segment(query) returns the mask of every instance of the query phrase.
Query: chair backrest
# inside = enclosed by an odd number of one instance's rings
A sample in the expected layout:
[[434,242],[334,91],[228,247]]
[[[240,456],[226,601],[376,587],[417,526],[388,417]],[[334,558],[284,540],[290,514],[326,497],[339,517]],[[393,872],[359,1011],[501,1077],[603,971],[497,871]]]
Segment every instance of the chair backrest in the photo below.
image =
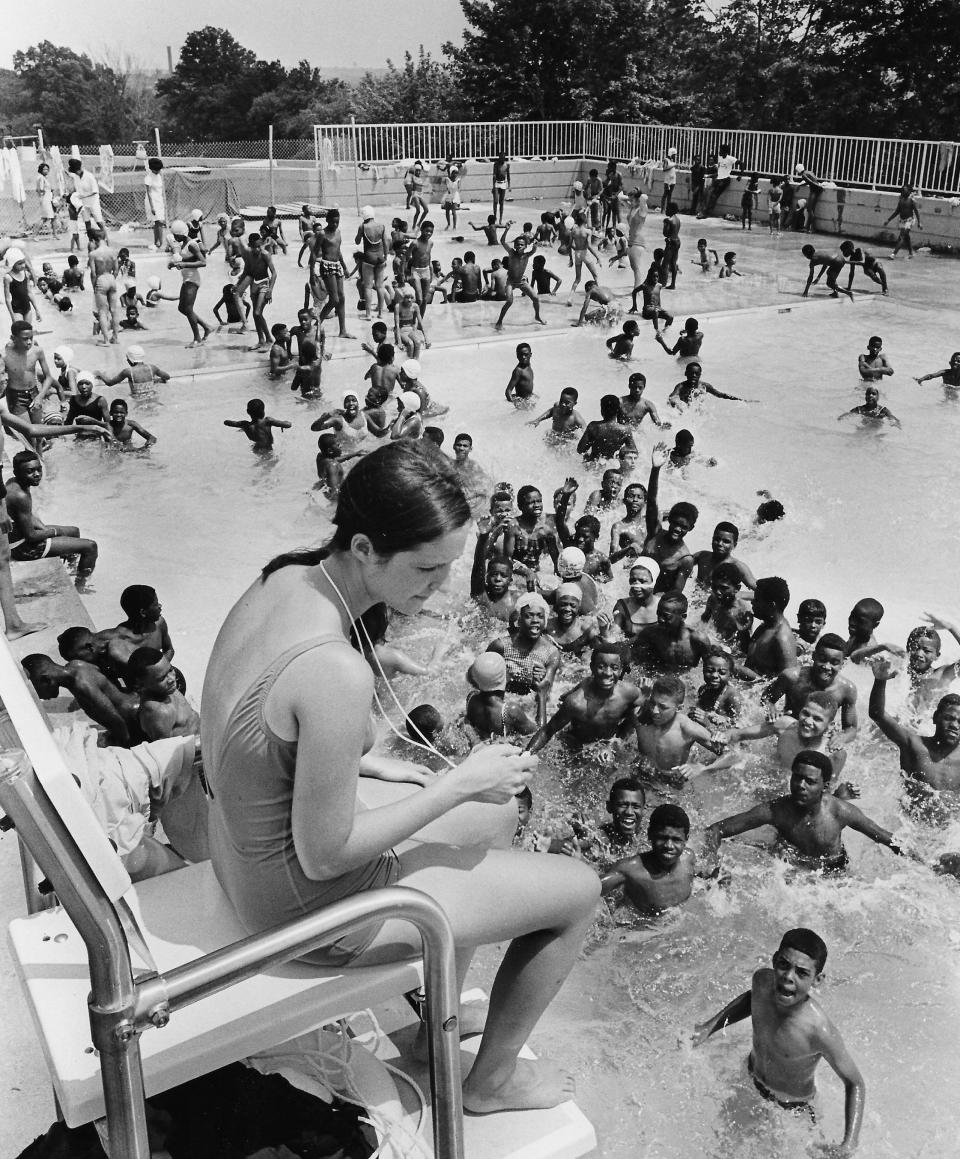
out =
[[48,721],[21,666],[14,656],[5,638],[0,635],[0,698],[38,781],[63,822],[102,888],[112,902],[117,902],[132,887],[129,875],[66,764],[62,753],[52,736]]

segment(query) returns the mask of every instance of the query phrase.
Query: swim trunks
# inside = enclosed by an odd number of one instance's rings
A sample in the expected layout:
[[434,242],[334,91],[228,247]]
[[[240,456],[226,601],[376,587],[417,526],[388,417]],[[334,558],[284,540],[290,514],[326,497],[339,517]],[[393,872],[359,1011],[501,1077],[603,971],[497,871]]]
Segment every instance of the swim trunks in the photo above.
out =
[[11,559],[17,561],[32,561],[46,557],[50,550],[52,539],[48,538],[41,541],[33,542],[21,539],[15,543],[11,541],[10,548]]
[[343,271],[342,266],[340,262],[330,261],[322,258],[319,263],[322,274],[334,276],[343,276]]
[[845,872],[849,865],[849,858],[845,847],[841,847],[840,851],[835,854],[820,856],[814,856],[802,854],[794,847],[783,841],[778,841],[773,849],[776,855],[796,867],[826,874],[839,874]]
[[755,1087],[764,1099],[774,1103],[781,1108],[810,1115],[812,1121],[816,1121],[815,1107],[811,1100],[800,1099],[800,1100],[784,1097],[782,1092],[775,1092],[759,1079],[755,1072],[752,1051],[747,1060],[747,1069]]
[[102,273],[96,280],[94,287],[95,292],[105,294],[117,289],[117,284],[115,276],[111,273]]

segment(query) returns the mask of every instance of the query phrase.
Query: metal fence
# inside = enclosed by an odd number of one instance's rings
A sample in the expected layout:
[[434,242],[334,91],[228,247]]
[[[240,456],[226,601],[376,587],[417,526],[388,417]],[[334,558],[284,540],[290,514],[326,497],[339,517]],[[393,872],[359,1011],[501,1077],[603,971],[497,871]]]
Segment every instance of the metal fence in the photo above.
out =
[[671,145],[677,149],[679,165],[687,168],[698,154],[704,160],[725,142],[746,170],[767,177],[790,174],[800,162],[819,176],[854,187],[885,190],[896,189],[908,180],[927,193],[952,196],[960,190],[960,145],[954,142],[832,136],[814,134],[581,121],[419,123],[415,124],[342,124],[314,126],[315,154],[321,168],[342,165],[388,165],[419,158],[430,163],[448,157],[491,159],[502,151],[508,156],[609,159],[620,162],[658,160]]

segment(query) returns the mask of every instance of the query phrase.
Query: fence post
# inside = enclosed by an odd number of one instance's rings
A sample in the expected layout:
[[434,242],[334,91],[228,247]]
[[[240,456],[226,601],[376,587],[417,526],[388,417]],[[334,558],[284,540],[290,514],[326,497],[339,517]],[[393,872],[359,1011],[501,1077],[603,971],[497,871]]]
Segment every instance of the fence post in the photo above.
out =
[[268,125],[268,158],[269,180],[269,205],[275,205],[274,167],[273,144],[273,125]]
[[358,136],[355,115],[351,113],[350,118],[353,141],[354,164],[355,192],[356,211],[359,216],[360,210],[359,168],[360,159],[359,154]]
[[880,162],[881,142],[878,138],[875,143],[874,160],[872,182],[872,189],[876,191]]
[[154,133],[155,150],[157,158],[162,158],[161,141],[159,128],[155,126]]

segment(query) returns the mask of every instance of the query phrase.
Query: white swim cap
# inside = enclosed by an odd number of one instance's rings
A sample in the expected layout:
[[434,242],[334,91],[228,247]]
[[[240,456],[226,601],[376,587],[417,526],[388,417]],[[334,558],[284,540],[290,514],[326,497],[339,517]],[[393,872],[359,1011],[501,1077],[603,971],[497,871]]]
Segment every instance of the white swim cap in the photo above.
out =
[[567,216],[564,220],[564,225],[568,230],[573,228],[575,225],[575,219],[571,216]]
[[667,156],[675,156],[677,152],[676,147],[670,147],[667,151]]
[[137,364],[142,363],[145,359],[145,352],[142,346],[138,345],[133,345],[129,347],[126,356],[128,361],[132,364]]
[[577,584],[569,582],[563,582],[556,588],[556,600],[568,596],[575,597],[578,603],[582,603],[583,595],[582,589]]
[[400,401],[403,408],[406,411],[415,413],[420,411],[421,405],[421,400],[419,395],[412,391],[405,391],[400,396]]
[[582,550],[573,546],[563,548],[559,556],[557,564],[557,574],[566,579],[581,575],[586,563],[586,557]]
[[74,352],[72,348],[66,345],[60,345],[54,349],[53,354],[54,358],[59,357],[63,362],[65,366],[69,366],[72,362],[74,358]]
[[364,221],[371,220],[375,218],[375,212],[372,206],[366,204],[361,210],[361,216]]
[[581,191],[583,188],[583,183],[578,180],[573,183],[573,189],[576,191]]
[[77,376],[77,384],[88,384],[93,385],[95,382],[95,377],[93,373],[88,371],[82,371]]
[[644,556],[639,556],[630,563],[629,570],[631,571],[637,568],[645,569],[650,575],[655,584],[660,574],[660,567],[658,563],[650,557]]
[[805,168],[803,162],[797,162],[795,168],[795,172],[799,174],[803,172]]
[[161,286],[161,278],[155,275],[147,278],[147,285],[152,290],[159,290]]
[[204,216],[203,211],[198,208],[191,211],[190,220],[195,222],[201,220]]
[[170,224],[170,232],[174,237],[179,236],[188,236],[188,228],[185,222],[181,219],[177,219]]
[[408,359],[401,366],[401,372],[408,378],[414,380],[418,379],[421,369],[419,361],[415,359]]
[[518,612],[529,606],[535,607],[542,611],[545,617],[549,614],[549,607],[546,601],[539,592],[526,592],[517,599],[515,606]]
[[360,399],[359,394],[352,390],[347,390],[342,397],[342,405],[345,405],[348,399],[351,398],[355,399],[359,405]]
[[5,257],[8,267],[11,268],[17,263],[21,261],[26,261],[26,255],[19,247],[12,246],[5,252]]

